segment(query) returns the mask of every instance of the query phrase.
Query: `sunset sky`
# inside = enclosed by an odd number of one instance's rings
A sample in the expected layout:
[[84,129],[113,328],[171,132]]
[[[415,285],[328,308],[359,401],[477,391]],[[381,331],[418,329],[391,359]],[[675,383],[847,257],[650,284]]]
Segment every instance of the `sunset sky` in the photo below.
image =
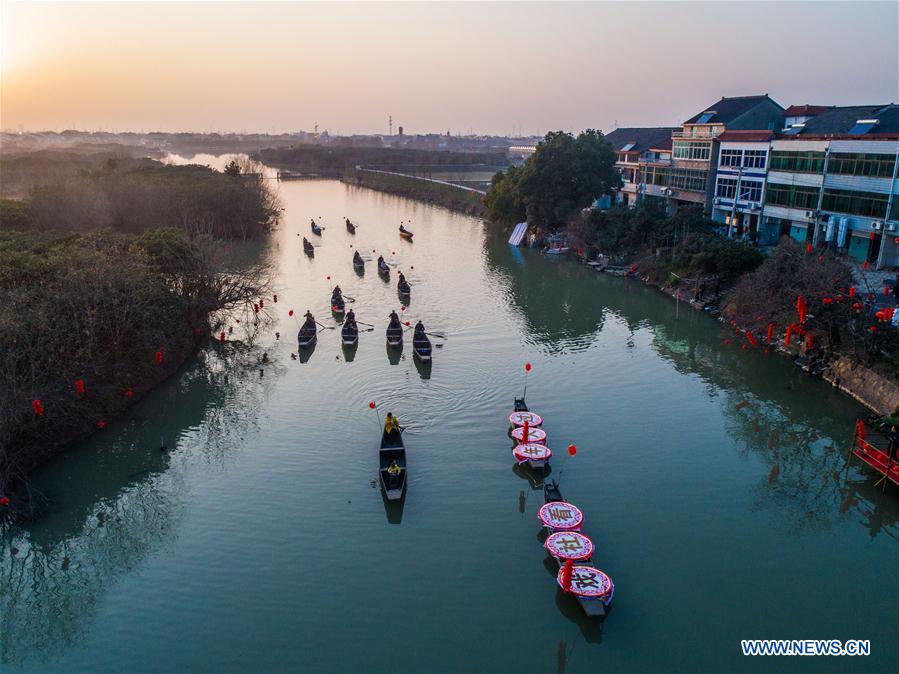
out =
[[311,130],[314,124],[335,134],[386,132],[388,114],[408,132],[543,133],[548,130],[677,124],[722,96],[768,93],[780,103],[865,104],[898,101],[899,19],[896,2],[610,3],[553,4],[509,2],[491,4],[357,3],[1,3],[0,124],[4,129],[59,130],[66,128],[117,130],[276,131]]

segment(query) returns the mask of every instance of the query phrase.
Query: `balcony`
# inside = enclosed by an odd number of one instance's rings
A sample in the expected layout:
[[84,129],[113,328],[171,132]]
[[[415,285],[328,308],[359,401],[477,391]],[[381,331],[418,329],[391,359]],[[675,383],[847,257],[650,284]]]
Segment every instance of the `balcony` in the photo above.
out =
[[710,140],[715,138],[725,131],[723,127],[691,127],[688,131],[673,131],[671,135],[673,139],[703,139]]

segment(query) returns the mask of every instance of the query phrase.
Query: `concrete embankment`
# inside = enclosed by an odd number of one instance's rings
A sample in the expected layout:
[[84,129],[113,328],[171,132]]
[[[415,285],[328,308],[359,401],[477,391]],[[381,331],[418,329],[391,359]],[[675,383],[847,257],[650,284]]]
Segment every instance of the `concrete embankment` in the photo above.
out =
[[421,178],[383,171],[364,169],[357,169],[344,174],[341,180],[348,184],[364,187],[421,201],[443,207],[455,211],[479,217],[483,216],[483,193],[477,190],[442,181]]

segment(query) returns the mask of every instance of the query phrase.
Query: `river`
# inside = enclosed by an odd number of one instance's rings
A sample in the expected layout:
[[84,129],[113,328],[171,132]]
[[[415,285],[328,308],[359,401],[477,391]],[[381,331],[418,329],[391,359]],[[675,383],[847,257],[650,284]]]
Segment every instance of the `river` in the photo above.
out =
[[[646,671],[885,671],[897,663],[897,494],[880,490],[868,470],[844,465],[848,441],[861,407],[777,357],[725,344],[722,325],[645,286],[510,246],[471,217],[333,181],[280,182],[285,217],[268,245],[278,271],[278,303],[265,303],[278,320],[252,349],[217,342],[119,420],[39,470],[34,483],[54,504],[42,519],[7,533],[0,554],[0,641],[4,671],[551,672]],[[617,583],[612,611],[603,624],[590,623],[556,586],[539,539],[536,512],[541,500],[532,476],[513,468],[506,416],[524,385],[524,362],[534,364],[526,385],[529,406],[543,415],[563,493],[586,514],[584,530],[598,544],[597,562]],[[351,268],[353,245],[371,261],[377,250],[407,275],[414,289],[405,317],[443,335],[430,368],[386,351],[384,336],[387,312],[400,308],[393,281],[385,285],[370,262],[362,279]],[[325,326],[338,325],[326,310],[335,281],[352,297],[359,320],[374,324],[351,359],[341,350],[338,330],[323,330],[312,356],[294,360],[297,326],[287,311],[311,309]],[[410,482],[403,509],[388,509],[374,485],[379,424],[371,399],[405,423]],[[743,658],[739,640],[749,638],[871,639],[872,654],[861,658]],[[411,220],[414,244],[397,237],[398,222]],[[303,256],[300,235],[315,239],[315,259]],[[327,227],[320,239],[309,234],[310,216]],[[343,215],[360,224],[355,237],[345,231]]]

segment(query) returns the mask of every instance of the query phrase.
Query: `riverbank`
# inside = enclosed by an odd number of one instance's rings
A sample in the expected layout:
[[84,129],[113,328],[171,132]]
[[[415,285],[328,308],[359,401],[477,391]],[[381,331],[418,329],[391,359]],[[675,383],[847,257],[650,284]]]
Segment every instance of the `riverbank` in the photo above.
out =
[[340,180],[346,184],[368,188],[420,201],[477,217],[481,217],[484,211],[483,196],[479,192],[444,183],[378,171],[354,170],[345,173]]
[[863,405],[878,416],[899,416],[899,383],[843,355],[838,354],[825,363],[814,357],[808,343],[797,338],[795,343],[789,345],[777,337],[768,344],[764,334],[753,334],[753,327],[741,325],[723,315],[721,311],[734,287],[723,288],[718,296],[708,300],[696,300],[691,292],[685,295],[681,288],[668,285],[651,276],[642,274],[636,270],[627,274],[676,301],[684,303],[693,309],[711,313],[732,332],[733,336],[724,338],[725,344],[738,348],[763,348],[766,352],[771,351],[794,362],[801,358],[806,367],[820,365],[820,376],[835,388]]

